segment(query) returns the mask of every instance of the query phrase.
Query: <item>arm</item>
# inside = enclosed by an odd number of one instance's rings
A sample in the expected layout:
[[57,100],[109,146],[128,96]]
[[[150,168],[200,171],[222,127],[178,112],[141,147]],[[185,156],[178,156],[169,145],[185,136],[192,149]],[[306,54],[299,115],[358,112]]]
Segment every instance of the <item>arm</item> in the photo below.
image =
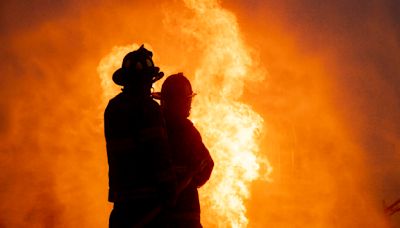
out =
[[203,186],[209,179],[211,175],[214,165],[214,163],[208,150],[202,141],[201,135],[200,134],[197,129],[196,130],[193,126],[193,137],[194,135],[193,142],[193,146],[195,151],[196,157],[196,161],[197,165],[199,168],[193,177],[193,180],[196,186],[199,187]]

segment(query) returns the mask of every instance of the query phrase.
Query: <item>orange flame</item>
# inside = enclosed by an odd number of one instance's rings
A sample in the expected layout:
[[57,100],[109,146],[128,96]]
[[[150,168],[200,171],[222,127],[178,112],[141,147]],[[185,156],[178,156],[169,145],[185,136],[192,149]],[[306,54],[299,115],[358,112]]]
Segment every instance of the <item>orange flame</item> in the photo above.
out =
[[[266,158],[260,157],[257,139],[262,130],[263,120],[261,116],[252,110],[250,106],[240,102],[245,80],[261,80],[265,76],[262,71],[254,69],[254,61],[241,37],[235,16],[226,10],[222,9],[217,1],[213,0],[204,1],[192,0],[184,0],[186,7],[192,11],[194,16],[186,19],[181,19],[182,24],[181,31],[186,34],[188,39],[195,40],[197,45],[203,47],[203,53],[200,53],[200,65],[196,68],[193,83],[194,90],[199,94],[194,101],[191,118],[202,134],[204,142],[208,147],[215,162],[215,167],[211,179],[201,191],[202,217],[203,223],[220,227],[246,227],[248,223],[244,201],[250,197],[249,185],[254,180],[268,177],[272,169]],[[119,66],[124,55],[128,52],[138,48],[137,43],[123,47],[114,47],[111,53],[102,59],[97,69],[102,83],[103,93],[105,101],[115,95],[117,87],[113,85],[110,76]]]
[[185,31],[193,34],[204,48],[201,64],[195,72],[194,87],[200,95],[195,100],[192,119],[201,131],[216,163],[212,178],[207,186],[201,191],[202,201],[206,201],[208,206],[204,213],[203,218],[209,223],[213,223],[219,226],[243,227],[249,224],[245,214],[244,200],[249,197],[249,183],[260,177],[260,165],[267,165],[267,172],[272,171],[267,161],[258,157],[258,147],[256,138],[262,129],[263,123],[262,117],[252,110],[251,107],[238,101],[243,92],[244,80],[262,78],[258,72],[251,72],[252,60],[247,48],[241,38],[235,16],[221,8],[217,1],[201,1],[187,0],[186,4],[195,14],[191,27],[186,27]]

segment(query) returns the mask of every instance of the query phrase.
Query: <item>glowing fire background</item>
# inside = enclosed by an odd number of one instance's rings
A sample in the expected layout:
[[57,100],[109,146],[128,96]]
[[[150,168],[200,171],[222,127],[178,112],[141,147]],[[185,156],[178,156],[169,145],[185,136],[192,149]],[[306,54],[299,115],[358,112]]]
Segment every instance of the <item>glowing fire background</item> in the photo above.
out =
[[[233,88],[227,88],[225,95],[250,108],[264,120],[258,143],[257,158],[268,158],[274,170],[270,175],[270,183],[260,176],[246,184],[251,197],[243,202],[249,227],[386,227],[400,225],[399,214],[387,218],[383,213],[383,200],[388,204],[400,197],[400,100],[400,17],[400,4],[396,1],[340,1],[323,2],[315,0],[251,1],[145,1],[86,1],[68,0],[55,2],[42,0],[0,2],[1,60],[0,143],[0,227],[106,227],[110,205],[106,202],[107,182],[107,166],[102,128],[102,113],[104,109],[104,87],[97,71],[100,61],[116,47],[145,42],[154,50],[155,60],[167,73],[184,71],[200,89],[198,68],[204,64],[204,55],[217,58],[228,48],[225,44],[233,39],[232,34],[201,23],[214,17],[196,17],[191,4],[197,5],[200,13],[212,6],[215,14],[226,13],[230,19],[228,24],[236,22],[241,44],[252,60],[251,64],[239,61],[237,65],[231,64],[232,59],[217,62],[216,70],[221,77],[209,83],[218,87],[230,80],[241,83]],[[223,66],[231,67],[247,65],[245,76],[231,79]],[[229,37],[221,43],[208,39],[207,35]],[[262,162],[259,173],[267,173],[266,164]],[[203,225],[214,226],[212,218]]]

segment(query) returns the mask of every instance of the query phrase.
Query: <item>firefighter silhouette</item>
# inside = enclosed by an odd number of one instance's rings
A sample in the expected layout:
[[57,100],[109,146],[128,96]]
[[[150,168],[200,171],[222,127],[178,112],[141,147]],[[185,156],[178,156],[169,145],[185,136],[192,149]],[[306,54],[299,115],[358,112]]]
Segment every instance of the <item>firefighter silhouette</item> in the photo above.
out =
[[[176,193],[176,178],[171,165],[171,157],[169,153],[164,119],[162,117],[160,107],[151,97],[152,84],[164,75],[158,67],[154,66],[152,59],[152,53],[142,45],[139,49],[129,53],[123,59],[122,67],[113,74],[113,81],[118,85],[123,86],[122,92],[108,102],[104,116],[104,123],[108,162],[109,166],[109,201],[114,203],[113,209],[110,215],[109,228],[137,227],[153,208],[161,204],[171,204]],[[156,215],[146,221],[146,227],[164,227],[161,216]]]
[[169,210],[169,215],[170,227],[179,228],[193,228],[202,227],[200,221],[200,206],[198,192],[198,188],[205,184],[210,177],[214,164],[208,150],[203,143],[199,132],[188,118],[190,114],[192,99],[194,95],[190,82],[182,73],[168,76],[162,86],[161,93],[161,108],[166,121],[169,142],[172,159],[178,182],[178,196],[175,206]]

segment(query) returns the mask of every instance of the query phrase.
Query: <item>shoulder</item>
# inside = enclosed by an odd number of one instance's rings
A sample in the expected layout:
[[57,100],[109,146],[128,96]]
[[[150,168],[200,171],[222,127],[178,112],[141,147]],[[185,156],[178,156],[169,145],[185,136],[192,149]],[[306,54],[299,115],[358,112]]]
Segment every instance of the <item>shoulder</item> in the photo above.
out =
[[116,96],[109,100],[109,104],[117,103],[122,101],[127,96],[124,96],[124,94],[122,92],[116,95]]
[[150,98],[148,99],[146,99],[146,104],[151,108],[155,110],[160,110],[160,106],[154,99]]
[[113,98],[109,100],[107,107],[108,109],[112,107],[121,105],[122,104],[127,103],[127,100],[123,93],[120,93],[114,97]]
[[117,106],[121,103],[122,103],[122,93],[121,93],[117,95],[111,99],[109,101],[106,107],[105,112],[106,113],[107,113],[113,110]]
[[187,119],[185,119],[185,121],[183,123],[183,127],[187,133],[189,135],[195,140],[203,141],[202,140],[201,135],[197,128],[196,128],[191,120]]
[[183,128],[187,129],[185,130],[197,131],[197,130],[194,125],[192,121],[188,119],[183,119],[185,120],[180,121]]
[[141,106],[145,115],[161,115],[161,109],[159,104],[151,98],[147,98],[143,100],[142,99]]

